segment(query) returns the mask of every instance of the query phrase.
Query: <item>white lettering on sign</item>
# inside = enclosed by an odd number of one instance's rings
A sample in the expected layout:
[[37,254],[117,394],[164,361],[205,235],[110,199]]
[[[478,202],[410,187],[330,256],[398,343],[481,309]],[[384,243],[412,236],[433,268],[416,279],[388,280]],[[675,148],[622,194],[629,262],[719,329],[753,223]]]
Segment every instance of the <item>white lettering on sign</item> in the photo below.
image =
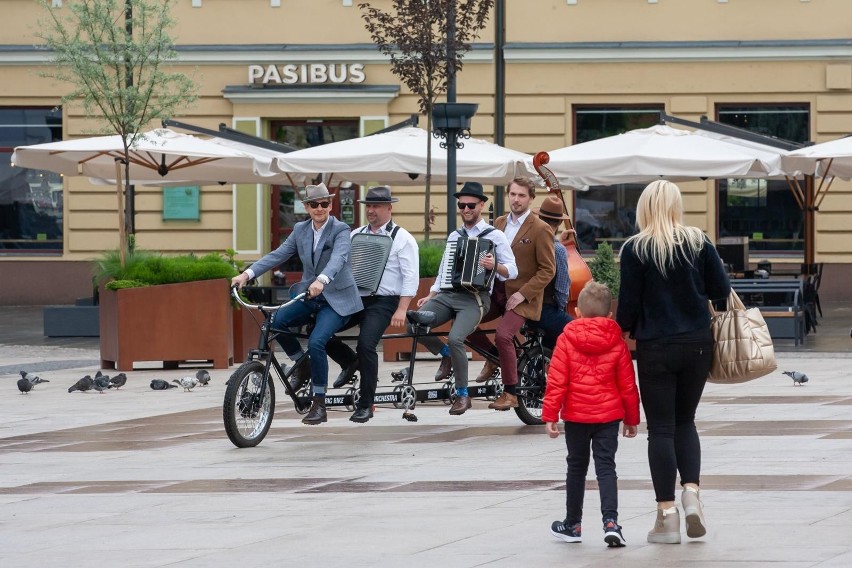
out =
[[358,63],[351,64],[339,63],[326,64],[322,63],[310,63],[312,64],[258,65],[248,65],[248,83],[275,84],[325,84],[329,83],[338,84],[349,83],[354,84],[363,83],[366,79],[364,64]]

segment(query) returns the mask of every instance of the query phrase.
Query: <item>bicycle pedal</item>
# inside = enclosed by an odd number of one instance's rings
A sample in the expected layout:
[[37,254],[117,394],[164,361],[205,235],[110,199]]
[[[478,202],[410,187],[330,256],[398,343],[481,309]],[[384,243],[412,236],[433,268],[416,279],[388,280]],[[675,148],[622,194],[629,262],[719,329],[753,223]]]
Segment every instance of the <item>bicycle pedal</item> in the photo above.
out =
[[417,422],[418,420],[417,416],[415,414],[411,413],[403,413],[402,418],[407,421],[412,422]]

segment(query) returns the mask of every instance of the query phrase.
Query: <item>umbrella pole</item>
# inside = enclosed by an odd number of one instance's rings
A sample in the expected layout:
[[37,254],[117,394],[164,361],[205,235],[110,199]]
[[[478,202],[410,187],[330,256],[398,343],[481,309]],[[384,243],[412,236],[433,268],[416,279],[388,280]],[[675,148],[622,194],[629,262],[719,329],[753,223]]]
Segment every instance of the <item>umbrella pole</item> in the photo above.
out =
[[122,194],[122,175],[121,168],[122,164],[120,159],[115,159],[116,175],[116,183],[119,226],[119,249],[120,261],[122,269],[126,267],[125,240],[126,242],[125,229],[125,224]]

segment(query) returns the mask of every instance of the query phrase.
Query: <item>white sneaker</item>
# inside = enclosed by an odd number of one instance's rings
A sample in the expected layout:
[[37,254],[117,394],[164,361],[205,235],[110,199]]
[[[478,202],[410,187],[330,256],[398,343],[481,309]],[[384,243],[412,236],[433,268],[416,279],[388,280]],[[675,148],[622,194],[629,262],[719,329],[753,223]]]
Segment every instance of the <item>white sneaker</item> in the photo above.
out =
[[647,540],[650,543],[677,544],[681,542],[679,513],[676,507],[671,507],[667,509],[657,509],[657,518],[653,529],[648,533]]
[[690,487],[685,487],[682,493],[681,503],[685,514],[686,533],[689,538],[696,538],[703,537],[706,533],[706,527],[703,512],[702,502],[700,501],[698,489]]

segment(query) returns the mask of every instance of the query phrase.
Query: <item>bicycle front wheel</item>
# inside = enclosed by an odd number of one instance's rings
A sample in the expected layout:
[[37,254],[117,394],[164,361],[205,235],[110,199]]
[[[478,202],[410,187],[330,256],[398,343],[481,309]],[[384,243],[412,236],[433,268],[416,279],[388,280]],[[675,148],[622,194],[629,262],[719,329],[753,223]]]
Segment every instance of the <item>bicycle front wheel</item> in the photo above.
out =
[[550,359],[539,347],[534,347],[523,354],[518,363],[518,406],[514,409],[521,421],[528,425],[540,425],[544,423],[541,418],[546,384],[546,377]]
[[242,364],[232,375],[228,382],[223,405],[223,416],[226,433],[233,444],[239,448],[254,447],[262,441],[270,429],[275,407],[275,390],[271,375],[267,378],[266,385],[261,396],[265,365],[259,361],[249,361]]

